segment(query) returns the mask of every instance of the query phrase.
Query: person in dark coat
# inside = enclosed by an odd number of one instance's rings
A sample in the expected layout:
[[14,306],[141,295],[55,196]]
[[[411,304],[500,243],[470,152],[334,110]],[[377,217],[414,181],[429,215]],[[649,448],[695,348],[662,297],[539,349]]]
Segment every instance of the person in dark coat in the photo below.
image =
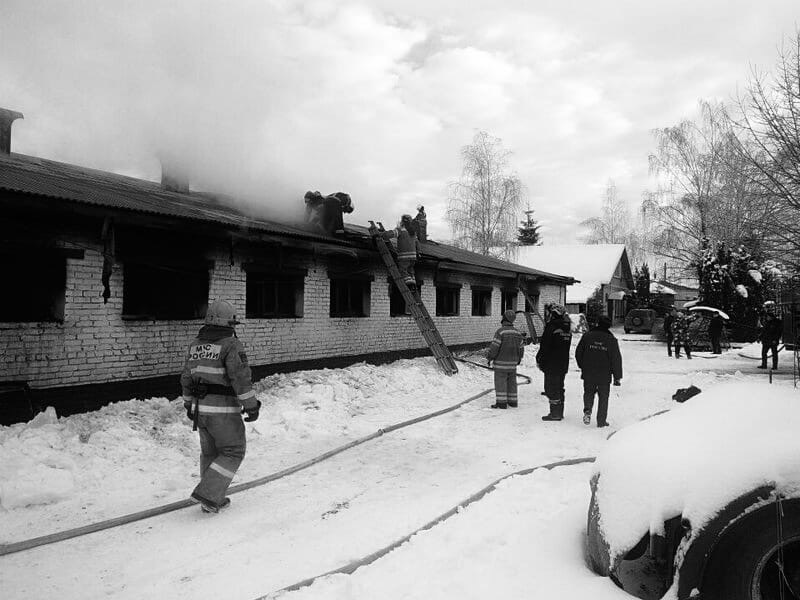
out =
[[615,386],[619,386],[623,375],[622,368],[622,359],[617,339],[610,331],[611,321],[607,316],[603,315],[599,317],[597,326],[588,333],[583,335],[576,349],[575,357],[578,365],[582,372],[582,377],[584,388],[584,410],[583,421],[586,425],[590,424],[595,394],[598,396],[597,427],[605,427],[609,425],[607,421],[608,402],[612,379]]
[[767,369],[767,359],[769,351],[772,350],[772,369],[777,371],[778,363],[778,348],[783,331],[783,320],[776,315],[776,309],[774,301],[768,301],[764,303],[764,312],[762,318],[762,326],[759,336],[762,346],[762,362],[759,368],[763,369]]
[[691,359],[691,347],[689,337],[689,321],[684,313],[685,312],[678,312],[673,322],[671,327],[674,339],[675,349],[675,358],[679,360],[681,347],[682,345],[686,353],[687,359]]
[[712,352],[715,354],[722,354],[721,344],[721,340],[724,324],[724,320],[722,316],[718,314],[714,314],[709,324],[708,331],[712,348]]
[[501,321],[501,326],[496,332],[488,350],[487,359],[487,364],[494,369],[494,377],[496,401],[490,408],[503,409],[518,406],[516,370],[524,355],[523,336],[513,325],[516,315],[515,311],[508,309],[503,314]]
[[668,356],[672,357],[672,347],[674,339],[672,328],[677,312],[673,305],[669,310],[664,319],[664,330],[667,346]]
[[537,366],[543,371],[545,393],[549,401],[549,414],[542,417],[543,421],[559,421],[563,419],[565,394],[564,380],[569,367],[569,355],[572,337],[570,320],[563,307],[555,305],[550,308],[548,321],[540,339],[540,347],[536,357]]

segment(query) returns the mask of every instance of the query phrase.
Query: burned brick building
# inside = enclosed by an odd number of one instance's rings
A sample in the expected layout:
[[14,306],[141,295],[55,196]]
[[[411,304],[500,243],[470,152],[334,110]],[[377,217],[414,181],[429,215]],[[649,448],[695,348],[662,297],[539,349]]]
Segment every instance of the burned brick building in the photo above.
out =
[[[193,191],[166,178],[158,183],[13,153],[8,143],[0,149],[0,204],[4,216],[0,247],[6,283],[0,304],[0,412],[19,402],[55,406],[60,415],[91,409],[113,400],[179,393],[177,381],[187,341],[197,332],[209,301],[223,298],[234,304],[243,324],[236,329],[248,351],[255,377],[299,368],[340,366],[364,360],[381,361],[429,353],[365,227],[346,224],[344,235],[328,235],[302,227],[249,217],[218,197]],[[417,267],[421,296],[448,347],[484,346],[491,338],[503,309],[522,307],[521,285],[537,303],[564,302],[572,277],[550,274],[429,241],[422,243]]]

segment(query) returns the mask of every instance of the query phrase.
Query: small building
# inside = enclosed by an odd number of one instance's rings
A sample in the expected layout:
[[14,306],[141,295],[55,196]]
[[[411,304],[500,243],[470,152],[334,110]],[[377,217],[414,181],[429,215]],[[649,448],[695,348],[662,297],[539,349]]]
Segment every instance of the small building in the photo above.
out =
[[604,308],[604,313],[615,321],[623,321],[627,310],[625,295],[634,290],[634,282],[631,268],[625,247],[621,244],[598,244],[588,245],[571,245],[520,246],[514,260],[521,265],[554,273],[569,273],[580,282],[567,288],[566,307],[569,313],[585,313],[587,301],[598,289]]
[[673,303],[675,307],[679,309],[683,308],[686,302],[697,300],[699,297],[699,289],[698,285],[687,282],[670,281],[664,280],[659,280],[658,284],[662,285],[669,288],[673,291]]
[[[208,303],[216,298],[231,301],[243,323],[236,330],[247,350],[255,377],[303,368],[337,367],[365,360],[376,362],[430,354],[427,346],[365,228],[347,224],[343,235],[324,235],[297,224],[278,223],[246,215],[218,197],[173,186],[167,176],[161,184],[0,150],[0,204],[4,225],[0,239],[5,285],[0,301],[1,389],[28,389],[36,404],[55,406],[60,415],[89,410],[114,400],[159,395],[175,398],[186,346],[200,327]],[[487,345],[505,308],[522,309],[520,288],[535,302],[563,302],[573,278],[513,264],[430,241],[423,243],[417,271],[422,298],[447,345],[453,348]],[[0,393],[0,410],[12,396]]]

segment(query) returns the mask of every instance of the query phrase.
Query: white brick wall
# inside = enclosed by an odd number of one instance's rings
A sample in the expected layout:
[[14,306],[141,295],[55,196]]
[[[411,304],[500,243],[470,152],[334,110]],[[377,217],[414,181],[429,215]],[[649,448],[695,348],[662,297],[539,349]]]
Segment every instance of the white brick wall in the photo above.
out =
[[[203,323],[198,320],[168,321],[123,321],[122,316],[122,290],[124,265],[115,265],[111,281],[112,296],[105,305],[102,298],[102,247],[91,241],[82,239],[81,244],[86,248],[84,260],[67,259],[65,323],[0,323],[0,346],[2,350],[1,380],[25,380],[35,389],[177,374],[181,369],[185,347]],[[251,364],[257,365],[411,349],[425,347],[425,343],[413,319],[409,316],[389,317],[388,272],[377,260],[369,268],[372,273],[370,316],[365,318],[329,318],[329,282],[325,260],[308,260],[304,299],[304,317],[292,319],[246,319],[236,330],[248,352]],[[468,274],[461,275],[460,315],[456,317],[435,317],[435,286],[430,275],[423,274],[422,298],[447,345],[488,342],[499,325],[502,281]],[[229,251],[221,246],[215,256],[215,265],[210,279],[209,300],[225,299],[233,303],[241,320],[244,315],[246,274],[241,267],[243,257],[236,255],[231,266]],[[471,317],[471,287],[472,283],[493,286],[491,317]],[[549,301],[564,301],[563,286],[541,285],[540,306]]]

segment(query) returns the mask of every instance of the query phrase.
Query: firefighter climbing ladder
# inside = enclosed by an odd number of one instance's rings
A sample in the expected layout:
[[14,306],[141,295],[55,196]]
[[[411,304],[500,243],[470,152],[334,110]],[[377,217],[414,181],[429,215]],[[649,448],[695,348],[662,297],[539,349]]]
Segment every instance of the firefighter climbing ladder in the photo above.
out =
[[398,289],[403,297],[423,336],[442,370],[448,375],[453,375],[458,372],[458,368],[450,350],[445,344],[440,334],[418,294],[412,292],[408,287],[386,242],[382,237],[378,228],[373,221],[369,221],[370,225],[369,231],[375,241],[378,251]]

